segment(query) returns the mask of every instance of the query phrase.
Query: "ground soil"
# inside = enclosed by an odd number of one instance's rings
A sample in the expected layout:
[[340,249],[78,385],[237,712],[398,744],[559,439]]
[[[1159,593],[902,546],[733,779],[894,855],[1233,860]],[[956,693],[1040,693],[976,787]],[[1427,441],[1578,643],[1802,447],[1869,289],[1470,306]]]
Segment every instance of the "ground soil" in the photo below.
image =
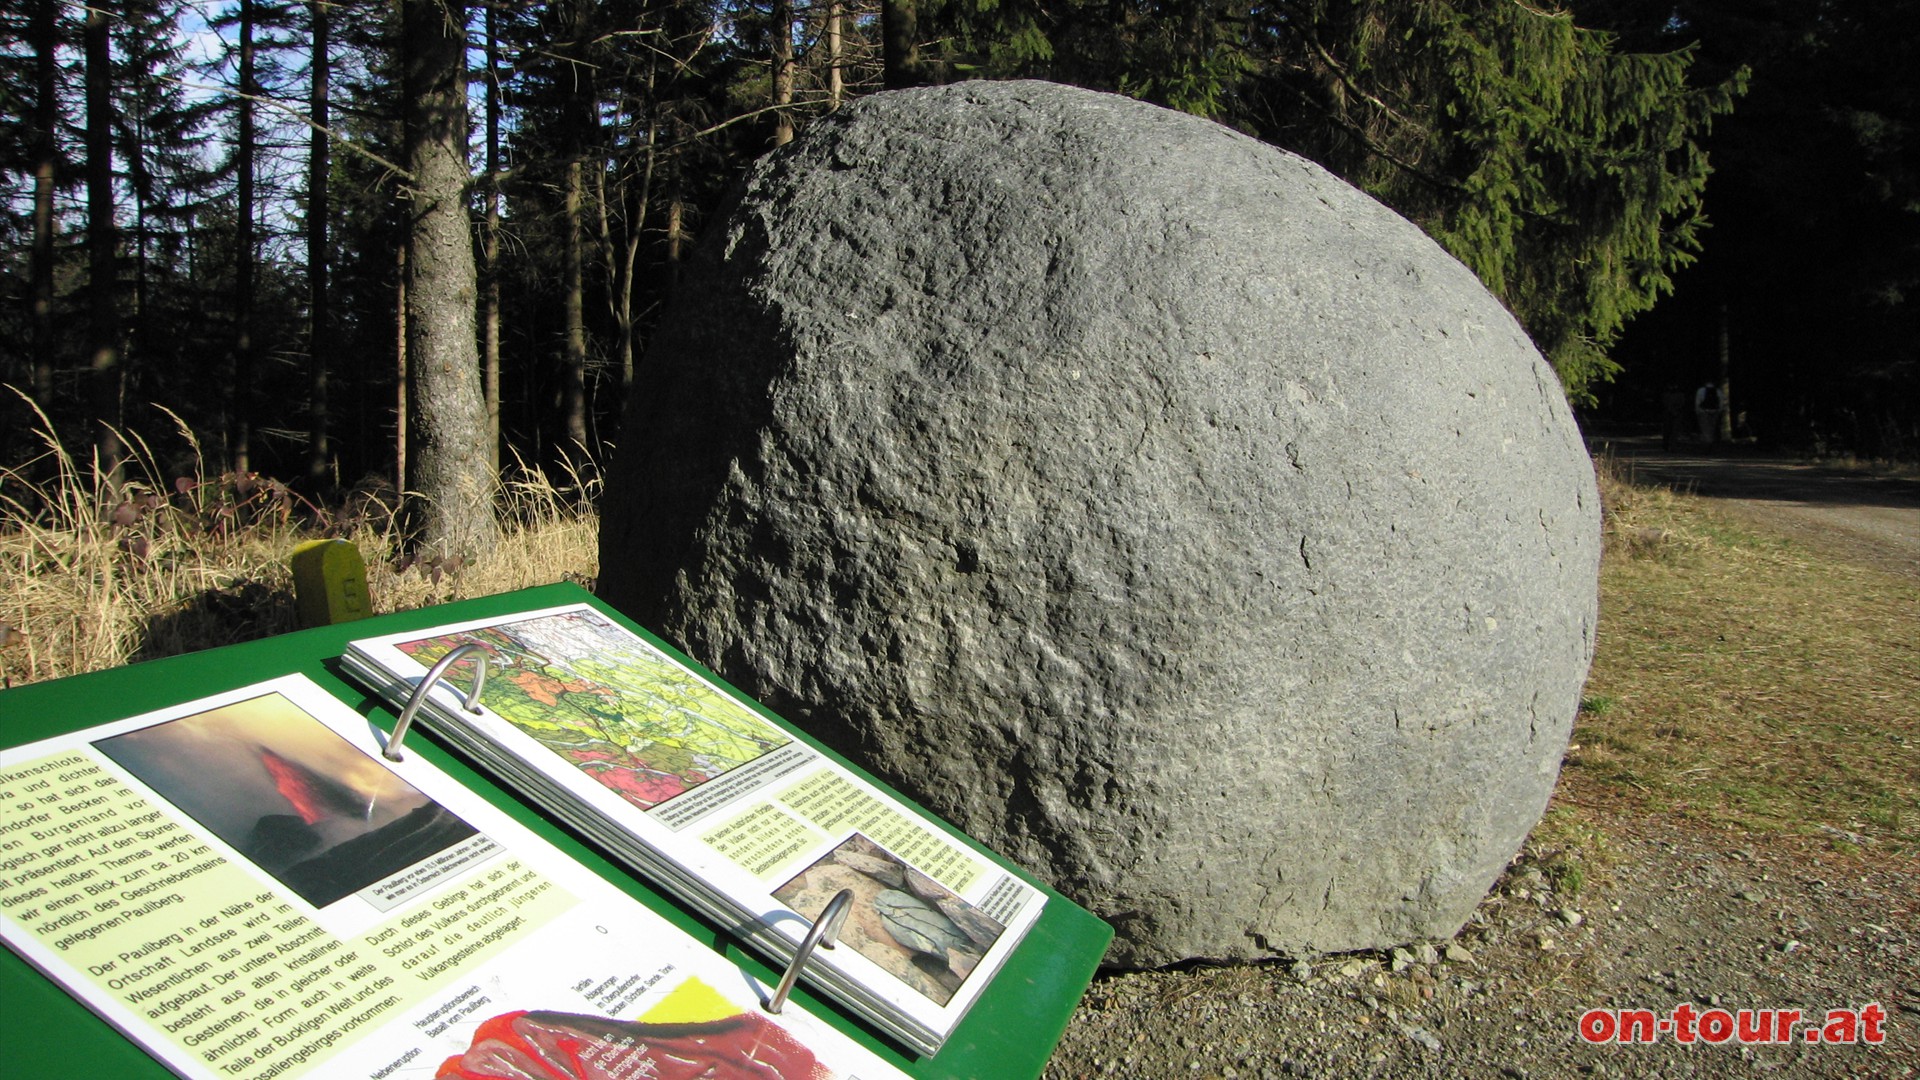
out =
[[[1683,1077],[1920,1077],[1920,865],[1846,852],[1820,838],[1758,837],[1638,814],[1568,772],[1554,798],[1604,838],[1603,852],[1577,887],[1531,840],[1456,939],[1386,952],[1103,975],[1091,986],[1046,1074],[1049,1080],[1089,1077]],[[1681,447],[1669,453],[1653,438],[1607,440],[1595,452],[1614,455],[1638,481],[1670,484],[1833,556],[1920,576],[1920,481],[1908,474],[1820,466],[1734,448]],[[1738,1031],[1721,1043],[1665,1035],[1652,1045],[1590,1045],[1579,1036],[1588,1009],[1645,1009],[1669,1020],[1683,1004],[1698,1017],[1720,1010],[1797,1010],[1803,1015],[1787,1045],[1743,1044]],[[1883,1043],[1834,1045],[1805,1038],[1834,1011],[1871,1005],[1885,1011]]]

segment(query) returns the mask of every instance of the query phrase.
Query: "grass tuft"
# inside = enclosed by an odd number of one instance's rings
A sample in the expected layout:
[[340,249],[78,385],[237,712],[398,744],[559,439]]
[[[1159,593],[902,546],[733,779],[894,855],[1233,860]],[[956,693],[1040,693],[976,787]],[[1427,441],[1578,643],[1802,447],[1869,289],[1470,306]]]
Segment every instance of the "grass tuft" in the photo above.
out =
[[1571,900],[1590,885],[1610,880],[1610,872],[1618,862],[1618,856],[1606,835],[1571,808],[1558,806],[1549,809],[1531,833],[1521,861],[1536,866],[1556,893]]

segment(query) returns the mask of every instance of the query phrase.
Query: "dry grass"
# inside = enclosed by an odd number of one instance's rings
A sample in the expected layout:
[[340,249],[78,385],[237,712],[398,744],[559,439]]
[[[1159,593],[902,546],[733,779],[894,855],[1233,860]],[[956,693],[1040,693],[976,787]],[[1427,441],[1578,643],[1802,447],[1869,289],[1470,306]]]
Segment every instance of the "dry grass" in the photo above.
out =
[[1890,854],[1920,854],[1920,583],[1823,557],[1802,546],[1720,516],[1705,501],[1606,480],[1608,545],[1602,572],[1602,616],[1597,653],[1576,733],[1567,781],[1584,797],[1616,800],[1630,806],[1758,832],[1804,834],[1845,851],[1865,849]]
[[355,543],[368,563],[369,586],[377,613],[597,574],[597,521],[591,508],[600,484],[590,468],[570,473],[557,484],[537,468],[517,467],[502,492],[506,539],[494,553],[457,567],[410,564],[397,558],[400,538],[388,498],[364,492],[329,510],[308,505],[274,482],[254,476],[208,476],[193,434],[180,427],[192,464],[166,470],[144,440],[130,437],[134,452],[117,484],[92,461],[75,457],[42,429],[43,454],[19,466],[0,468],[0,676],[8,685],[55,678],[269,635],[297,628],[289,557],[297,544],[319,537],[342,537]]

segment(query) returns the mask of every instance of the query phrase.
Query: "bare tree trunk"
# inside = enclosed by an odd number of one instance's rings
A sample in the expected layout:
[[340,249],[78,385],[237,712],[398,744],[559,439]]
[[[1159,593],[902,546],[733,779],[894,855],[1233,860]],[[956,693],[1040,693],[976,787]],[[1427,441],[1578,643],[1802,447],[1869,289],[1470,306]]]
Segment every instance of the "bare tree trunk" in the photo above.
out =
[[844,55],[843,32],[844,9],[842,0],[829,0],[826,18],[825,33],[828,57],[828,72],[827,93],[829,110],[837,109],[844,101]]
[[255,0],[240,0],[239,51],[238,145],[236,149],[237,199],[235,269],[235,304],[236,320],[232,378],[228,387],[231,404],[228,417],[227,446],[230,469],[238,474],[250,471],[251,391],[254,375],[254,284],[256,249],[254,234],[256,132],[254,99],[258,94],[253,36],[256,16]]
[[[329,440],[329,367],[332,357],[328,244],[330,205],[329,176],[329,148],[327,137],[318,129],[310,134],[306,229],[310,320],[309,343],[310,402],[307,474],[310,480],[321,483],[328,474],[331,456]],[[310,117],[321,130],[328,126],[330,101],[329,4],[323,0],[310,0],[311,48]]]
[[395,420],[394,437],[396,460],[394,480],[396,492],[403,496],[408,490],[408,471],[407,438],[409,427],[409,391],[407,333],[408,282],[410,270],[407,254],[408,242],[403,240],[396,249],[395,398]]
[[612,311],[617,326],[620,379],[620,407],[614,414],[622,416],[633,387],[636,359],[634,300],[636,289],[636,270],[650,212],[654,176],[658,159],[658,102],[655,97],[659,59],[658,51],[648,52],[643,98],[649,119],[644,124],[646,134],[637,194],[630,194],[624,181],[620,184],[617,197],[625,212],[620,253],[616,261],[614,238],[609,221],[609,201],[602,192],[601,211],[604,257],[606,258]]
[[30,377],[32,394],[44,409],[50,401],[53,389],[55,339],[53,321],[54,277],[53,205],[58,159],[56,128],[58,121],[56,0],[35,0],[30,29],[34,54],[36,98],[32,118],[34,189],[31,262],[32,356]]
[[486,445],[486,412],[481,386],[475,317],[477,281],[465,195],[471,179],[467,161],[466,14],[465,0],[402,0],[405,63],[404,112],[411,185],[411,281],[406,309],[409,365],[416,393],[417,435],[413,485],[424,501],[419,518],[419,542],[425,551],[441,557],[466,557],[493,549],[500,535],[492,504],[497,481]]
[[[632,388],[636,361],[635,323],[633,308],[633,297],[635,286],[635,272],[643,233],[638,227],[629,231],[624,246],[619,275],[620,288],[617,296],[615,316],[619,335],[619,356],[621,375],[621,399],[622,407]],[[643,197],[640,208],[644,214],[645,202]],[[636,220],[644,221],[643,216]]]
[[[614,235],[614,214],[606,187],[606,169],[601,169],[596,177],[597,241],[605,282],[608,309],[616,324],[616,351],[622,375],[621,388],[623,396],[631,381],[632,349],[632,276],[640,229],[624,226],[622,240],[617,246]],[[616,187],[614,198],[619,199],[623,216],[628,208],[628,201],[624,182]],[[643,187],[640,217],[626,219],[644,221],[644,191]]]
[[[632,385],[635,361],[634,314],[635,271],[648,208],[653,152],[649,144],[638,195],[632,200],[617,255],[607,211],[607,200],[603,191],[601,198],[602,240],[608,275],[612,314],[616,324],[618,360],[621,376],[620,390],[622,408]],[[629,202],[622,193],[623,202]]]
[[684,212],[685,202],[677,180],[669,198],[666,234],[669,287],[677,283],[683,259],[687,236],[684,226]]
[[794,82],[794,56],[792,34],[794,17],[792,0],[773,0],[771,17],[772,105],[776,108],[775,117],[776,127],[771,145],[778,147],[791,142],[794,136],[794,125],[791,110]]
[[585,399],[585,377],[587,362],[587,346],[584,319],[584,252],[586,228],[584,219],[583,163],[579,154],[581,147],[575,144],[573,155],[567,163],[564,208],[567,232],[563,258],[565,353],[563,360],[563,416],[570,454],[573,448],[586,446]]
[[97,0],[86,9],[84,40],[85,70],[90,316],[88,330],[90,358],[90,413],[95,424],[94,447],[99,469],[113,481],[119,481],[124,449],[121,439],[122,335],[118,305],[118,237],[113,190],[111,72],[109,13],[102,5],[106,0]]
[[596,171],[601,168],[597,146],[598,107],[596,69],[590,54],[591,23],[594,6],[589,0],[568,0],[563,21],[565,39],[556,44],[561,56],[571,67],[572,91],[562,108],[560,139],[565,162],[563,201],[564,229],[562,263],[564,338],[561,362],[563,423],[567,445],[561,449],[569,456],[587,441],[586,407],[587,335],[584,319],[586,247],[589,241],[586,168],[592,154]]
[[496,474],[499,470],[501,425],[500,374],[501,291],[499,277],[500,193],[499,163],[501,102],[499,88],[499,48],[496,18],[497,5],[488,4],[485,11],[486,55],[486,205],[482,252],[482,336],[483,396],[486,408],[489,461]]

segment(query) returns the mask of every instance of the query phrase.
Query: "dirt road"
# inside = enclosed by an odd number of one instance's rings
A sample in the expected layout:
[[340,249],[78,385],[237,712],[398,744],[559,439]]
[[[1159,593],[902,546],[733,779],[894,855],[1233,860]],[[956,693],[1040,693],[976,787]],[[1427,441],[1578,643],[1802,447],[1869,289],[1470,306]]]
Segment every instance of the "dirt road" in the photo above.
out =
[[1717,501],[1734,514],[1763,523],[1809,544],[1892,572],[1911,576],[1920,575],[1920,473],[1837,467],[1764,454],[1738,447],[1710,449],[1695,445],[1664,451],[1657,436],[1593,437],[1589,443],[1596,458],[1612,457],[1630,481],[1657,483]]

